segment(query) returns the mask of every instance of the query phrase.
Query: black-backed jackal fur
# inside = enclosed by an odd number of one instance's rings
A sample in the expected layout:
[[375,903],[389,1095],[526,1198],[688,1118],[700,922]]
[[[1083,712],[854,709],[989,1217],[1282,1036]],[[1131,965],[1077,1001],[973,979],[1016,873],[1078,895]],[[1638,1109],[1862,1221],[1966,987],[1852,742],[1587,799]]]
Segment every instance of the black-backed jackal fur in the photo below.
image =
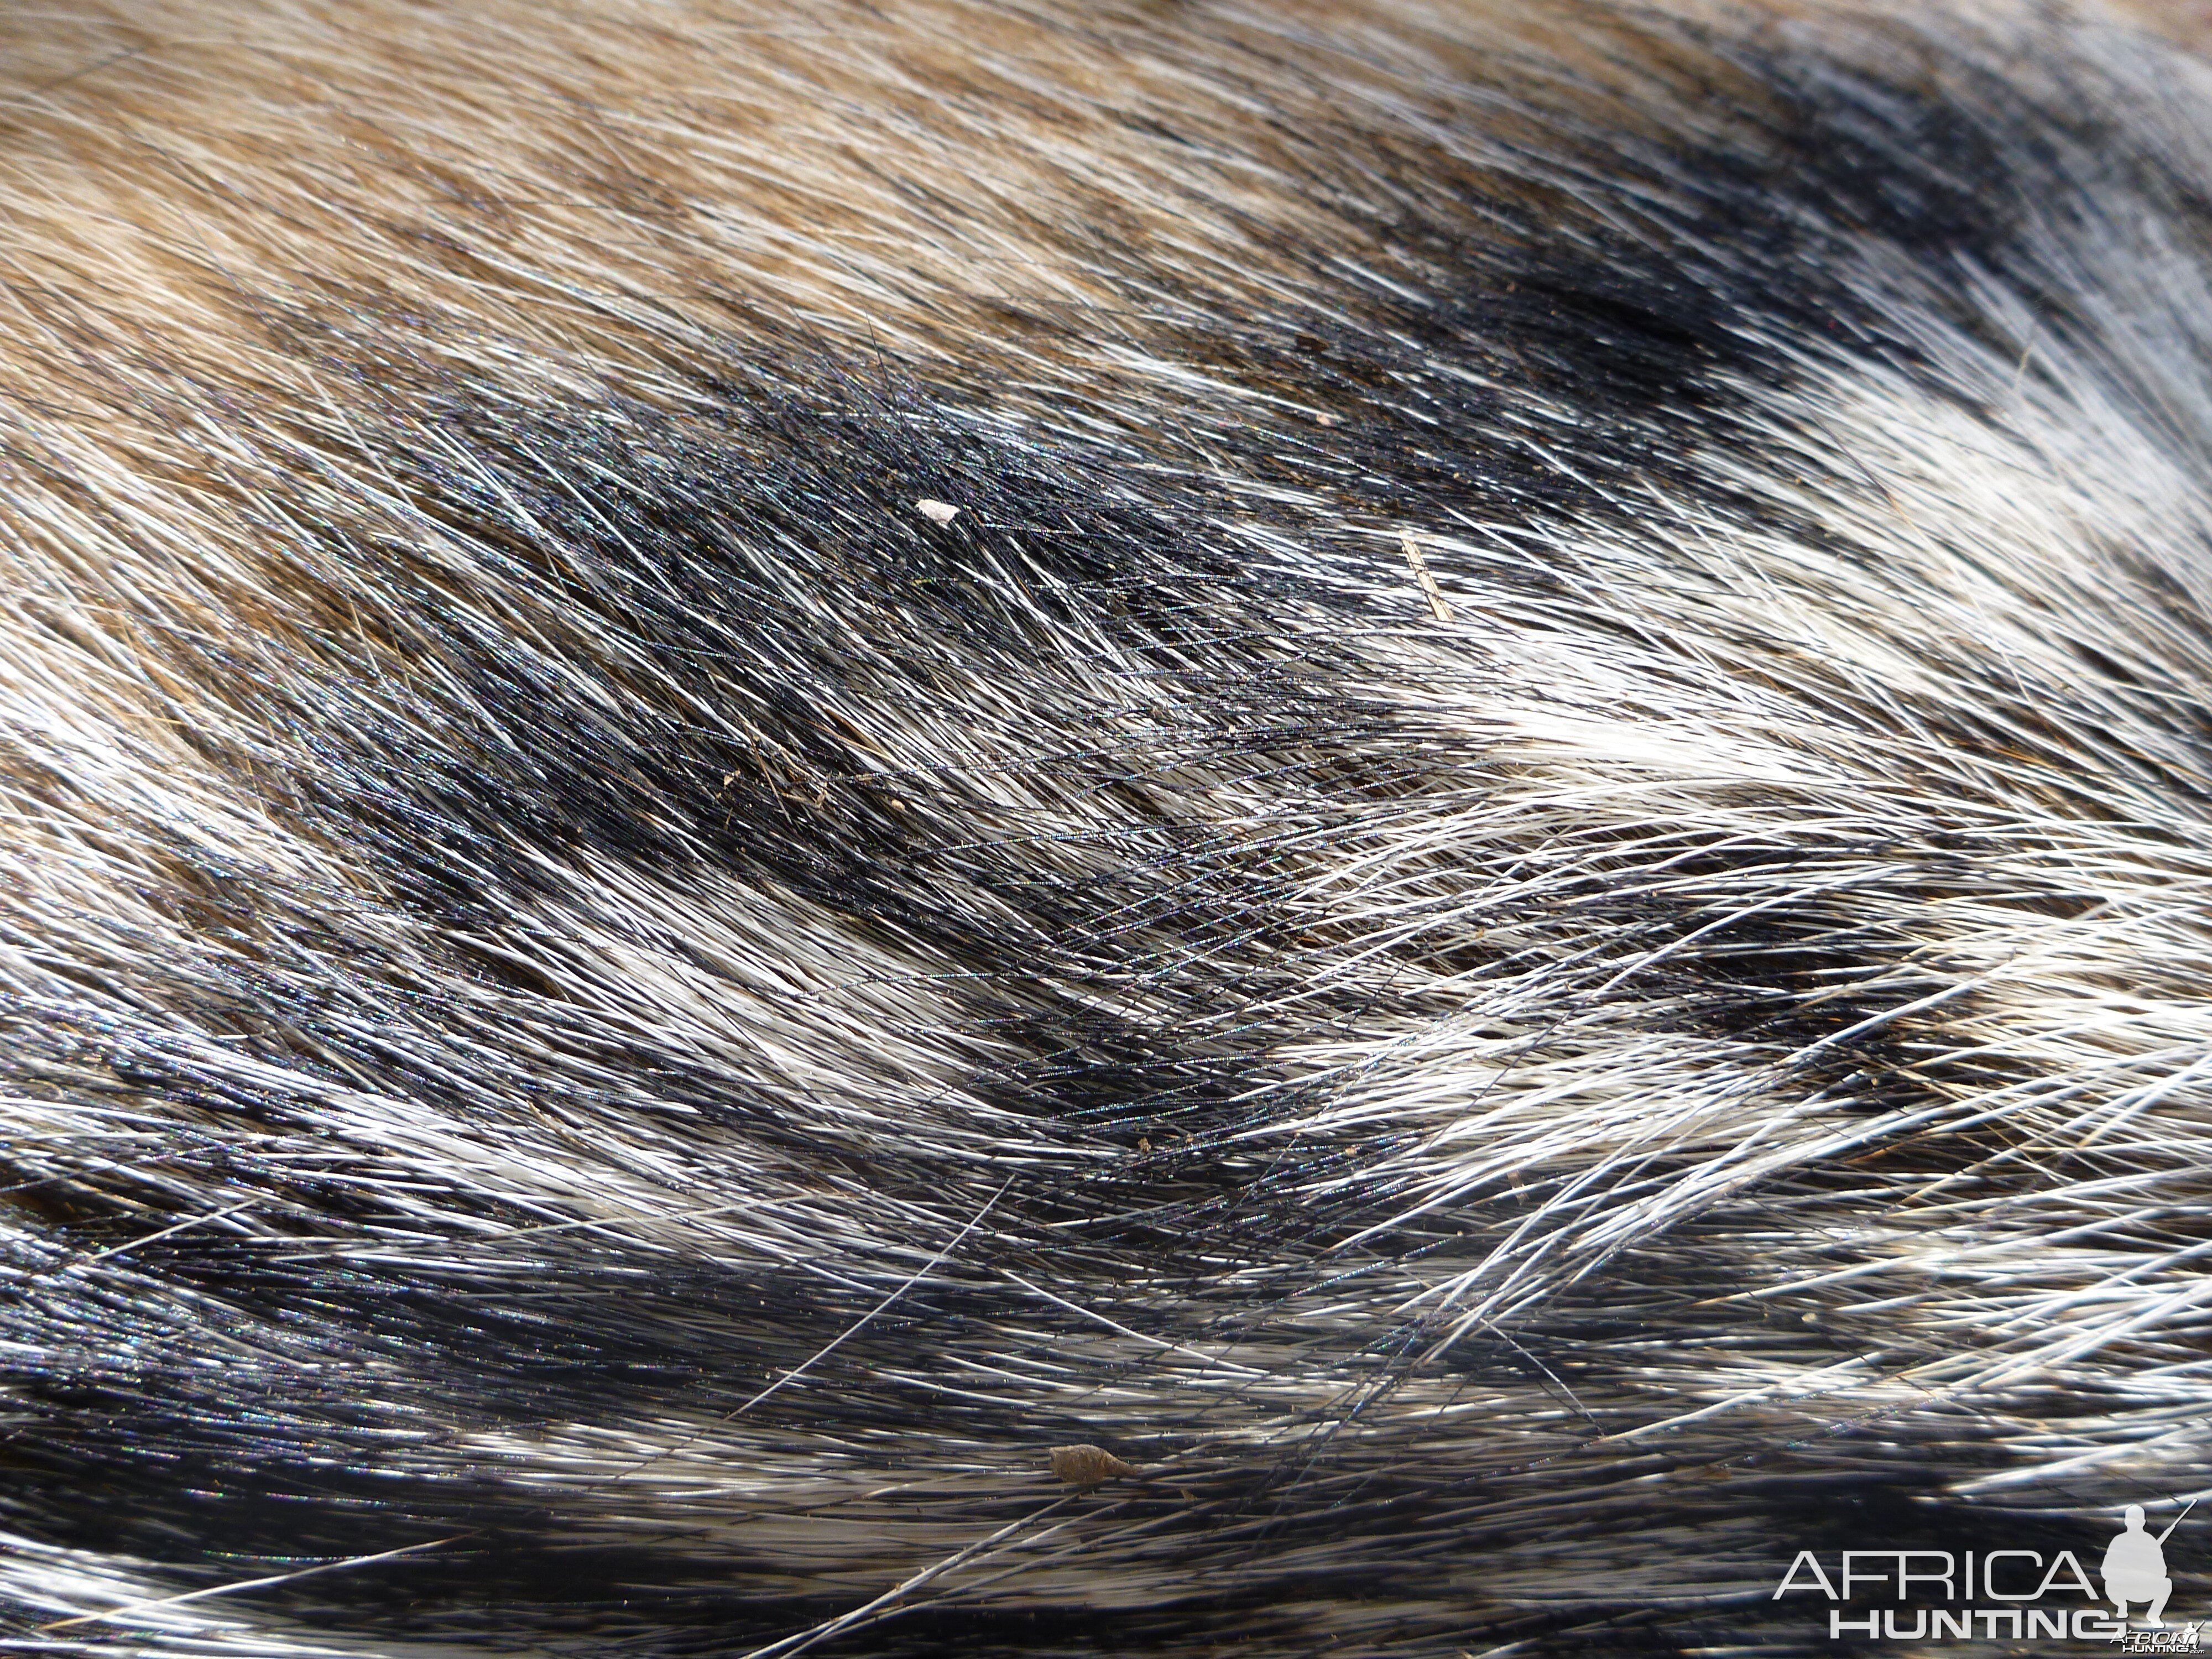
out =
[[[1371,3],[223,4],[27,3],[0,13],[0,1581],[21,1651],[164,1656],[1839,1653],[1824,1599],[1772,1594],[1798,1551],[2093,1547],[2130,1502],[2161,1527],[2207,1479],[2212,1320],[2212,72],[2183,8]],[[2171,1537],[2176,1617],[2204,1602],[2212,1531]]]

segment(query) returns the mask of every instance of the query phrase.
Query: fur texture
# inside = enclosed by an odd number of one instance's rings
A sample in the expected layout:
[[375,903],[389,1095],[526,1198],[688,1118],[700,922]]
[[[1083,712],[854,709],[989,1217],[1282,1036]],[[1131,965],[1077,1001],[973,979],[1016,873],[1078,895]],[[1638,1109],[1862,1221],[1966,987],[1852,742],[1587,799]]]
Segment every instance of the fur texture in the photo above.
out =
[[[0,1012],[5,1103],[3,1580],[19,1650],[162,1656],[1845,1652],[1771,1591],[1794,1551],[2058,1540],[2202,1486],[2212,1389],[2212,67],[2117,13],[1268,3],[252,6],[179,1],[0,15]],[[2176,1610],[2206,1589],[2180,1532]]]

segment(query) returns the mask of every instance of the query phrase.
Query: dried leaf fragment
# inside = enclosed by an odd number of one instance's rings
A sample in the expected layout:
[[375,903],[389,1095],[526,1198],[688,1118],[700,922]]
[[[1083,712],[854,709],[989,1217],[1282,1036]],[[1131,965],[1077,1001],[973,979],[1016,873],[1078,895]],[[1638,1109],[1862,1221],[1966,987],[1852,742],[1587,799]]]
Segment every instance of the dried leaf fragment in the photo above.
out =
[[1050,1454],[1050,1467],[1054,1477],[1077,1486],[1091,1486],[1113,1479],[1137,1474],[1138,1468],[1095,1444],[1075,1444],[1053,1448]]

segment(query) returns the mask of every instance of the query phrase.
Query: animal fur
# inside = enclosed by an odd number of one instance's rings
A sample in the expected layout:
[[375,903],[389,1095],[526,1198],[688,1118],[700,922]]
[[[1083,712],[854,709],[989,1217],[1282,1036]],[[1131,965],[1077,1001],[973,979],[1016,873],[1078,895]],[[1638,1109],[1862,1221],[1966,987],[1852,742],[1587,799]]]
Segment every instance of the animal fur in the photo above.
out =
[[[161,1656],[1842,1653],[1813,1610],[1770,1595],[1794,1551],[2061,1541],[2203,1486],[2212,1353],[2212,74],[2181,15],[2039,8],[1175,3],[91,3],[0,13],[0,1086],[5,1086],[3,1585],[17,1651]],[[2191,1528],[2176,1534],[2177,1613],[2208,1589]]]

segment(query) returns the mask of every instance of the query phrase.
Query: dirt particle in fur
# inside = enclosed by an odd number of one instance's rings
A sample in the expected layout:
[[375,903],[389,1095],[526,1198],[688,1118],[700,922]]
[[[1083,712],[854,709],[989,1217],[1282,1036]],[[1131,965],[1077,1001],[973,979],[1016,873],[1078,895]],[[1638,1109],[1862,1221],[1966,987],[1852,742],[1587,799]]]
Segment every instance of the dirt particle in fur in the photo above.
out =
[[1055,1447],[1050,1453],[1050,1468],[1054,1478],[1079,1487],[1093,1486],[1111,1480],[1133,1476],[1138,1473],[1136,1467],[1094,1444],[1076,1444]]

